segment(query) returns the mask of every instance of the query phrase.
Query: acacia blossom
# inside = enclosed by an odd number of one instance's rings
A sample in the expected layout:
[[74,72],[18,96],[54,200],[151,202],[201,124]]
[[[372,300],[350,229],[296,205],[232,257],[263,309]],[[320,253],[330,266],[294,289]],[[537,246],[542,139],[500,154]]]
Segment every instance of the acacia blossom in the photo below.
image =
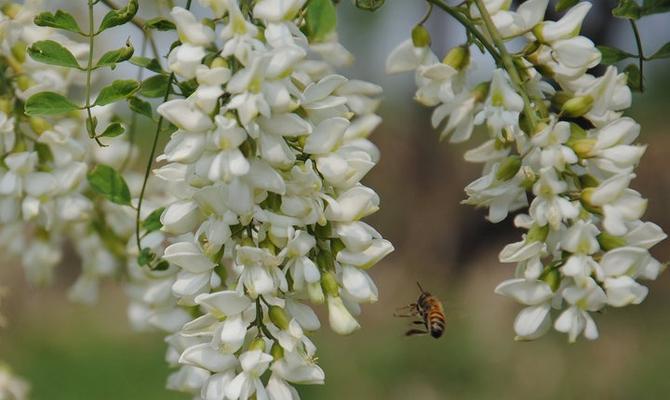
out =
[[150,271],[130,261],[130,319],[138,328],[156,328],[169,332],[167,361],[179,369],[168,378],[168,387],[206,400],[262,398],[299,399],[295,384],[323,384],[326,375],[316,363],[316,347],[307,334],[322,325],[309,304],[327,304],[329,326],[338,334],[350,334],[361,326],[355,318],[361,311],[360,304],[377,301],[377,288],[366,271],[394,249],[390,243],[361,219],[379,210],[379,196],[360,182],[379,159],[379,150],[366,138],[381,121],[375,112],[381,87],[335,74],[330,64],[311,55],[329,49],[329,59],[341,61],[352,57],[336,42],[335,33],[312,46],[299,27],[304,0],[256,2],[252,9],[244,12],[237,1],[200,2],[220,18],[216,30],[179,6],[170,12],[182,43],[170,51],[169,67],[179,81],[195,80],[197,86],[188,97],[169,100],[158,107],[158,113],[177,128],[158,160],[163,163],[154,172],[172,197],[161,215],[162,230],[144,236],[142,245],[170,264],[164,271]]
[[[475,125],[485,125],[490,139],[465,154],[466,160],[484,164],[483,176],[467,186],[465,203],[488,208],[488,219],[496,224],[515,212],[514,225],[527,231],[519,242],[507,245],[500,253],[500,262],[517,264],[514,278],[502,282],[494,291],[526,306],[513,322],[517,338],[523,340],[539,338],[552,327],[567,334],[571,342],[582,334],[588,339],[596,339],[599,331],[591,315],[607,306],[620,307],[643,302],[649,290],[638,281],[655,279],[665,267],[648,253],[651,248],[667,236],[655,223],[642,220],[647,201],[629,186],[645,147],[635,143],[641,127],[622,112],[631,105],[631,93],[626,83],[626,75],[609,66],[601,77],[595,77],[588,72],[601,61],[601,54],[589,39],[578,34],[591,5],[588,1],[577,3],[558,21],[543,21],[549,0],[528,0],[512,11],[508,2],[486,0],[481,2],[503,42],[522,37],[527,41],[524,51],[515,56],[515,73],[520,75],[529,104],[520,96],[519,84],[502,65],[493,71],[490,82],[472,83],[469,45],[455,47],[441,63],[425,41],[410,40],[403,43],[390,54],[387,63],[388,73],[414,71],[418,87],[416,99],[423,104],[435,108],[432,120],[434,128],[444,124],[442,135],[454,143],[470,139]],[[472,2],[467,12],[479,31],[489,31],[478,5]],[[530,107],[531,116],[523,109]]]

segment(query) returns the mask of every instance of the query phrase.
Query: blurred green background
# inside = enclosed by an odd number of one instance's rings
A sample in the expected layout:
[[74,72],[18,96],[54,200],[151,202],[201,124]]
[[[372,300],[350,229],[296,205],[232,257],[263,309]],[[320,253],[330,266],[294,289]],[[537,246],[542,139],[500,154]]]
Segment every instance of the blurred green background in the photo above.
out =
[[[350,337],[339,337],[324,329],[313,337],[319,348],[319,360],[327,375],[326,386],[300,388],[304,399],[328,400],[343,399],[666,399],[670,390],[667,367],[670,363],[670,285],[667,273],[651,284],[650,296],[642,305],[608,311],[596,316],[601,338],[593,343],[582,340],[570,346],[564,336],[553,332],[535,343],[513,342],[512,322],[518,306],[492,293],[495,285],[513,273],[513,266],[497,263],[497,251],[520,236],[509,220],[495,226],[483,220],[483,212],[458,203],[464,198],[463,187],[478,176],[480,167],[464,163],[461,153],[474,144],[456,146],[437,143],[437,134],[428,126],[429,112],[412,102],[413,86],[412,76],[386,77],[383,72],[385,55],[404,38],[425,9],[421,1],[388,0],[384,9],[374,15],[357,11],[345,0],[340,7],[340,39],[357,55],[357,65],[345,73],[382,84],[387,95],[380,111],[386,120],[373,139],[382,150],[382,160],[366,181],[381,194],[382,210],[369,219],[398,249],[372,271],[380,290],[380,302],[363,308],[362,330]],[[5,262],[0,270],[0,283],[12,290],[2,307],[11,325],[0,333],[0,356],[31,382],[33,400],[166,400],[186,398],[163,389],[168,370],[163,361],[164,345],[161,335],[131,333],[125,316],[126,298],[118,285],[107,284],[98,307],[90,308],[69,303],[63,293],[77,274],[77,260],[71,257],[61,267],[58,281],[50,288],[29,288],[15,262]],[[642,142],[649,145],[633,186],[650,199],[647,217],[670,231],[670,173],[668,169],[670,90],[669,64],[658,63],[648,68],[648,93],[636,96],[632,114],[643,124]],[[416,280],[447,303],[447,331],[440,341],[427,337],[405,338],[406,321],[392,318],[393,309],[417,298]],[[601,1],[585,26],[598,43],[617,44],[631,50],[632,38],[627,25],[606,18],[608,2]],[[462,37],[456,24],[437,14],[429,23],[438,56]],[[667,15],[644,19],[641,24],[648,51],[654,50],[670,37]],[[670,259],[670,245],[667,241],[653,250],[661,262]],[[67,1],[66,6],[76,9],[79,2]],[[111,47],[118,38],[110,34]]]

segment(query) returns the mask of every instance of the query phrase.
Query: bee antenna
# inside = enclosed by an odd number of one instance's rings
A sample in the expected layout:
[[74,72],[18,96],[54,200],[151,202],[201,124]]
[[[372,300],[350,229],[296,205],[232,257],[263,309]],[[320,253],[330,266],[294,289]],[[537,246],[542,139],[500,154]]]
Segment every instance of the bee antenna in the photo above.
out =
[[422,293],[426,293],[426,292],[422,287],[421,285],[418,281],[416,282],[418,287],[421,292]]

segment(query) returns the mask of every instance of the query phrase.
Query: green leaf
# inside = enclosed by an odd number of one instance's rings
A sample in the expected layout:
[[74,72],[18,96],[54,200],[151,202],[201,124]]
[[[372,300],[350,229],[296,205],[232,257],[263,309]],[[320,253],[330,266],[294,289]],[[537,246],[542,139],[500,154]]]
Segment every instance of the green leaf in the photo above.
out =
[[139,93],[141,95],[148,98],[157,98],[164,97],[170,83],[170,77],[163,75],[155,75],[143,81]]
[[101,56],[97,63],[95,68],[110,67],[112,70],[116,68],[116,64],[129,60],[132,56],[134,52],[134,49],[129,40],[124,47],[114,50],[107,52]]
[[336,10],[331,0],[309,0],[306,16],[306,27],[308,36],[311,41],[317,42],[325,40],[336,28]]
[[670,12],[670,0],[643,0],[642,13],[644,15],[648,15],[660,13]]
[[173,22],[161,17],[156,17],[146,21],[145,26],[146,28],[153,29],[160,31],[166,31],[175,30],[176,26]]
[[125,129],[121,123],[117,122],[114,122],[107,126],[107,128],[97,137],[115,137],[120,135],[124,133]]
[[572,7],[577,4],[580,0],[559,0],[555,7],[556,12],[561,12],[566,10]]
[[158,60],[154,58],[140,57],[134,57],[130,59],[131,63],[142,68],[144,68],[157,73],[162,73],[164,72]]
[[62,114],[81,108],[60,94],[51,92],[41,92],[29,97],[25,104],[25,114],[30,116],[49,115],[55,115]]
[[163,225],[160,220],[160,218],[166,207],[162,207],[155,210],[148,216],[145,219],[142,223],[142,227],[145,231],[145,234],[161,229]]
[[669,42],[664,45],[658,50],[650,57],[648,58],[649,60],[658,59],[670,58],[670,42]]
[[634,91],[638,91],[638,92],[642,90],[642,77],[639,69],[636,64],[629,64],[624,70],[628,77],[627,82],[628,86]]
[[132,20],[136,14],[138,10],[138,0],[130,0],[126,6],[117,10],[112,10],[106,14],[101,23],[98,29],[97,34],[116,26],[122,25]]
[[139,98],[134,96],[128,97],[128,102],[130,110],[134,112],[145,116],[149,118],[149,119],[153,119],[153,113],[152,108],[150,103]]
[[50,40],[34,42],[33,45],[27,49],[28,54],[36,61],[47,64],[73,68],[81,69],[76,59],[69,50],[57,42]]
[[57,9],[55,15],[49,12],[44,12],[36,16],[34,20],[35,25],[55,28],[77,33],[82,33],[80,28],[74,17],[68,13],[58,10]]
[[616,17],[636,20],[640,18],[642,10],[640,6],[633,0],[619,0],[617,7],[612,10],[612,15]]
[[102,106],[125,99],[137,91],[140,86],[139,82],[132,80],[117,80],[110,85],[103,88],[95,101],[95,105]]
[[384,5],[385,1],[386,0],[356,0],[355,5],[360,9],[368,11],[375,11]]
[[611,65],[628,58],[636,58],[637,56],[626,52],[620,49],[612,47],[604,46],[596,46],[601,53],[602,57],[601,63],[605,65]]
[[99,164],[87,176],[88,183],[94,191],[104,196],[110,201],[117,204],[126,205],[130,205],[131,198],[129,189],[122,175],[113,168],[107,165]]

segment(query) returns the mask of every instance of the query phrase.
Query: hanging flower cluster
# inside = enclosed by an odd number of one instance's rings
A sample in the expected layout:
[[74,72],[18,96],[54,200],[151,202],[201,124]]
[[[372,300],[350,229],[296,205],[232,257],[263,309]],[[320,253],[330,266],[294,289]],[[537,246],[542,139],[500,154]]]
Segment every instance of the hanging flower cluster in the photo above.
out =
[[[40,1],[32,1],[22,5],[12,3],[4,6],[0,15],[0,58],[5,69],[0,77],[0,197],[0,243],[5,250],[21,258],[29,281],[38,284],[48,283],[53,277],[53,269],[62,259],[64,243],[70,238],[82,260],[82,272],[70,291],[71,299],[90,303],[96,300],[99,280],[113,274],[124,255],[116,251],[130,232],[114,231],[115,224],[100,224],[98,219],[115,210],[114,206],[106,202],[97,202],[85,180],[90,163],[100,162],[120,166],[128,150],[128,143],[123,140],[116,140],[113,147],[99,148],[87,137],[83,116],[78,112],[55,116],[28,116],[23,111],[26,100],[31,96],[45,91],[66,95],[81,78],[81,71],[41,63],[28,56],[27,50],[33,43],[47,39],[56,41],[69,50],[77,60],[88,56],[88,46],[72,40],[51,28],[36,26],[33,22],[41,7]],[[108,107],[94,107],[93,112],[100,122],[110,121],[113,111]]]
[[[553,325],[556,330],[567,334],[571,342],[582,334],[589,339],[596,339],[599,332],[590,314],[608,306],[619,307],[642,302],[649,291],[638,280],[655,279],[664,267],[648,253],[650,248],[667,237],[661,228],[650,222],[641,221],[647,201],[629,186],[645,147],[634,143],[641,129],[633,119],[623,116],[623,111],[631,105],[631,92],[627,84],[627,76],[611,66],[599,78],[589,72],[600,63],[601,54],[591,40],[578,34],[591,4],[583,1],[570,8],[559,21],[543,21],[549,0],[528,0],[512,11],[507,1],[475,0],[456,10],[445,5],[441,9],[467,16],[469,43],[451,50],[441,62],[430,49],[430,36],[420,24],[414,30],[411,38],[393,51],[387,62],[387,72],[415,71],[418,88],[415,99],[426,106],[436,107],[431,118],[434,127],[443,126],[441,135],[454,143],[469,140],[476,125],[485,125],[489,140],[464,154],[467,161],[484,163],[483,176],[466,187],[466,204],[488,208],[488,219],[495,223],[503,221],[513,211],[527,210],[514,218],[515,225],[528,231],[519,242],[507,245],[500,253],[500,262],[518,264],[514,278],[502,282],[495,291],[526,306],[513,323],[518,340],[540,338]],[[499,67],[493,71],[490,81],[474,84],[471,79],[470,47],[474,44],[487,49],[494,57]],[[506,43],[523,37],[527,44],[517,53],[510,53]],[[557,317],[552,317],[552,309],[557,310]]]
[[309,55],[314,52],[337,64],[352,57],[338,43],[332,31],[311,45],[303,32],[321,29],[304,25],[304,0],[262,0],[254,3],[231,1],[201,1],[212,10],[214,24],[198,20],[189,10],[177,7],[170,12],[181,40],[168,57],[169,70],[182,88],[191,87],[186,98],[170,100],[158,106],[158,113],[177,128],[158,160],[165,163],[154,172],[175,199],[160,214],[161,229],[142,237],[142,252],[155,255],[163,261],[162,268],[147,269],[131,263],[131,318],[138,327],[152,326],[170,332],[168,361],[180,369],[169,378],[168,387],[206,400],[285,399],[299,398],[293,384],[321,384],[325,374],[315,362],[316,348],[307,334],[320,328],[319,320],[309,304],[327,304],[329,324],[337,334],[350,334],[359,327],[360,304],[377,301],[377,288],[366,271],[394,249],[390,243],[361,219],[379,210],[379,195],[359,182],[379,160],[379,150],[366,138],[381,121],[375,113],[381,88],[332,73],[333,65]]

